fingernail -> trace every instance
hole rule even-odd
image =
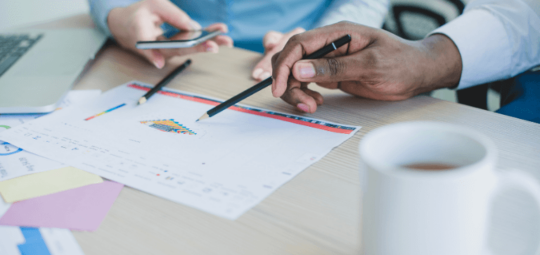
[[[205,48],[206,52],[216,53],[218,52],[218,48],[217,47],[213,47],[207,42],[205,42],[203,43]]]
[[[299,72],[300,78],[313,78],[315,75],[315,69],[312,63],[308,62],[299,62],[297,63]]]
[[[303,111],[309,113],[310,111],[310,109],[308,105],[302,103],[298,103],[300,104],[297,104],[297,107]]]
[[[252,76],[255,78],[259,77],[259,76],[263,71],[263,69],[259,68],[258,68],[253,71]]]
[[[159,60],[155,60],[157,61],[154,61],[154,65],[157,67],[155,68],[162,69],[164,65],[164,61]]]
[[[194,30],[198,30],[202,28],[200,24],[193,20],[190,20],[190,27]]]
[[[268,72],[263,72],[259,77],[259,79],[263,80],[266,79],[272,75]]]
[[[153,64],[159,69],[163,68],[165,61],[164,57],[160,54],[160,52],[156,50],[152,50],[152,54],[154,59]]]

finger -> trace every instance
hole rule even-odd
[[[159,36],[157,40],[184,40],[197,37],[201,35],[199,34],[195,34],[195,30],[191,32],[183,32],[179,33],[172,37],[167,39],[163,36]],[[233,45],[233,41],[229,36],[223,35],[219,35],[215,37],[211,39],[211,40],[215,41],[218,45],[222,45],[230,47],[234,46]],[[196,31],[196,33],[201,33],[198,31]]]
[[[301,88],[304,92],[305,93],[313,98],[314,98],[315,101],[317,105],[322,105],[324,101],[322,96],[319,92],[309,89],[308,84],[309,83],[302,83]]]
[[[353,48],[351,43],[346,47],[340,47],[337,51],[345,55],[348,49],[353,52],[363,48],[368,45],[372,41],[376,39],[373,35],[373,29],[366,27],[345,22],[340,23],[323,27],[293,36],[287,43],[277,58],[272,63],[274,81],[272,85],[272,92],[275,97],[281,96],[287,88],[287,81],[294,63],[303,58],[304,55],[310,54],[330,43],[340,38],[346,34],[350,34],[355,43]]]
[[[164,38],[164,40],[187,40],[200,37],[202,35],[202,31],[198,30],[194,30],[196,31],[182,31],[177,33],[173,36],[168,38],[163,37],[165,36],[160,36],[160,40],[162,38]]]
[[[317,103],[315,99],[308,94],[303,90],[302,91],[300,82],[293,79],[289,80],[289,87],[281,97],[284,101],[290,104],[296,106],[300,110],[309,113],[314,113],[317,108]]]
[[[218,35],[220,36],[216,36],[213,40],[214,41],[220,46],[234,47],[233,46],[233,41],[231,37],[223,35]]]
[[[365,60],[359,55],[366,55],[361,52],[353,55],[331,58],[326,58],[307,60],[300,60],[293,64],[292,73],[295,78],[300,81],[305,82],[330,83],[342,81],[355,80],[362,75],[363,68]]]
[[[153,25],[153,22],[147,22],[150,20],[141,19],[138,26],[139,28],[135,37],[137,41],[151,41],[155,40],[160,37],[163,31],[160,28]],[[144,50],[138,49],[134,47],[136,45],[131,45],[127,48],[130,48],[138,53],[159,69],[163,68],[165,64],[165,58],[159,50]],[[152,16],[148,18],[153,19]]]
[[[252,78],[256,80],[263,80],[271,76],[272,69],[271,62],[272,55],[270,54],[265,54],[265,55],[256,65],[252,73]]]
[[[265,51],[269,51],[270,50],[278,44],[280,40],[283,36],[283,34],[279,32],[273,31],[269,31],[263,38],[263,46],[265,47]]]
[[[171,2],[164,0],[156,0],[151,2],[151,6],[152,10],[164,21],[177,28],[181,30],[194,30],[201,29],[201,26],[197,22],[192,20],[185,12]]]
[[[215,23],[206,27],[205,30],[210,31],[220,31],[224,33],[228,33],[228,26],[226,24],[222,23]]]
[[[323,87],[329,89],[338,89],[339,87],[339,82],[335,82],[331,83],[316,83],[318,86]]]
[[[193,47],[188,48],[168,49],[162,49],[158,50],[167,58],[170,58],[175,56],[179,56],[197,53],[202,52],[215,53],[219,52],[219,47],[217,43],[213,41],[209,40],[202,43]]]
[[[304,28],[298,27],[294,29],[289,32],[284,34],[284,36],[287,40],[291,38],[290,37],[294,36],[294,35],[302,33],[306,31]]]
[[[268,32],[263,39],[263,44],[265,48],[265,56],[259,62],[255,67],[252,73],[252,77],[256,80],[261,81],[271,76],[272,70],[272,56],[278,51],[282,50],[287,41],[292,36],[299,33],[305,32],[305,29],[301,28],[297,28],[285,34],[279,32],[273,31]]]
[[[283,48],[287,42],[291,37],[295,35],[306,31],[304,28],[298,27],[285,34],[279,32],[273,31],[268,32],[263,39],[263,45],[265,48],[265,52],[268,52],[274,50],[278,51],[283,49]]]
[[[165,58],[162,53],[158,50],[154,49],[150,50],[138,50],[139,54],[140,54],[145,58],[151,63],[159,69],[163,68],[165,64]]]

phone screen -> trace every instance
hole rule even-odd
[[[184,31],[180,31],[176,30],[178,31],[170,31],[162,35],[169,40],[180,41],[192,41],[202,37],[206,36],[211,33],[210,32],[203,30]]]
[[[141,49],[149,49],[172,48],[187,48],[192,47],[196,45],[212,38],[220,34],[220,31],[207,31],[203,30],[183,31],[179,31],[177,29],[175,33],[164,33],[163,35],[164,39],[161,39],[157,41],[140,41],[136,43],[136,48]]]

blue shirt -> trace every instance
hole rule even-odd
[[[200,23],[203,28],[213,23],[220,22],[225,23],[229,28],[229,35],[234,41],[234,46],[260,52],[263,52],[262,38],[268,31],[272,30],[282,32],[287,32],[297,27],[301,27],[307,29],[313,28],[324,13],[326,9],[332,2],[332,0],[273,0],[269,1],[253,0],[194,0],[190,1],[186,0],[172,0],[172,2],[185,12],[194,20]],[[88,0],[92,16],[97,25],[110,37],[110,32],[107,25],[107,17],[109,12],[114,8],[127,6],[135,2],[134,0]]]

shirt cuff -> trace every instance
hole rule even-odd
[[[430,33],[428,36],[435,34],[443,34],[450,38],[458,48],[462,61],[462,68],[461,79],[456,89],[462,89],[498,80],[510,78],[511,62],[511,46],[508,35],[502,22],[488,11],[481,9],[477,9],[469,11],[452,21]]]

